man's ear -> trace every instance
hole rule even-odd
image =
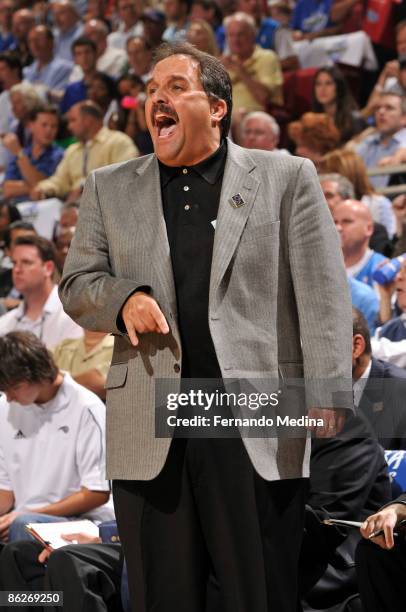
[[[53,261],[47,261],[45,262],[44,263],[45,269],[48,277],[52,277],[53,274],[55,270],[55,265]]]
[[[215,127],[220,124],[221,121],[227,113],[227,105],[225,101],[221,99],[213,99],[210,103],[210,111],[212,122],[212,126]]]
[[[360,334],[355,334],[353,337],[353,348],[352,353],[353,359],[357,359],[364,354],[366,346],[365,341],[362,335]]]

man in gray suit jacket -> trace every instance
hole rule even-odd
[[[134,611],[175,612],[293,612],[296,608],[297,561],[299,556],[310,449],[308,437],[253,437],[226,439],[186,439],[155,436],[155,409],[158,378],[169,380],[178,391],[185,378],[250,380],[306,377],[312,383],[307,406],[317,436],[330,436],[341,429],[350,402],[343,401],[339,392],[345,379],[351,385],[351,306],[338,238],[311,162],[261,151],[245,150],[226,140],[232,109],[230,78],[220,62],[187,44],[164,45],[158,53],[147,91],[146,116],[156,154],[95,171],[88,177],[82,200],[78,227],[66,263],[60,291],[65,310],[85,328],[107,331],[116,335],[111,368],[107,380],[107,476],[112,479],[117,519],[128,567],[130,592]]]

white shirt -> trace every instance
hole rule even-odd
[[[109,491],[109,484],[105,477],[105,406],[97,396],[74,381],[69,374],[64,373],[64,380],[55,397],[45,404],[24,406],[14,402],[8,403],[4,395],[0,397],[0,489],[14,492],[16,511],[33,510],[59,501],[67,496],[79,491],[82,486],[93,491]],[[109,520],[114,518],[112,509],[103,505],[86,514],[91,520]]]
[[[107,40],[108,46],[124,50],[126,50],[126,44],[128,39],[135,36],[142,36],[144,32],[143,22],[139,21],[128,31],[124,31],[124,25],[120,23],[118,30],[109,34]]]
[[[65,339],[83,337],[83,329],[76,324],[63,310],[62,304],[59,298],[56,284],[50,294],[44,306],[41,317],[34,321],[29,318],[25,315],[25,306],[23,303],[15,309],[0,317],[0,336],[4,335],[12,331],[29,331],[35,334],[48,348],[52,348]]]
[[[370,374],[372,364],[371,360],[363,373],[360,378],[353,383],[353,387],[354,407],[358,407]]]
[[[406,368],[406,340],[402,340],[394,342],[384,337],[380,338],[376,336],[371,339],[372,353],[375,358],[387,361],[401,368]]]

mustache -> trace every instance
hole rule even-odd
[[[176,121],[178,121],[178,116],[176,112],[169,106],[165,104],[160,102],[161,103],[155,103],[152,108],[151,114],[153,123],[155,119],[155,115],[160,112],[172,118]]]

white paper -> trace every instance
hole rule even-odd
[[[33,530],[54,549],[60,548],[69,544],[66,540],[62,539],[61,535],[65,535],[78,533],[82,533],[94,537],[99,537],[99,531],[98,526],[89,520],[84,520],[47,523],[30,523],[26,526]]]

